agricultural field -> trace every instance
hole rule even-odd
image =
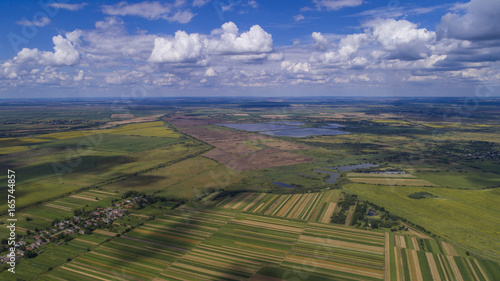
[[[394,233],[379,231],[370,231],[323,223],[247,213],[220,207],[197,208],[184,206],[167,212],[123,235],[101,244],[41,276],[40,280],[71,279],[80,275],[79,280],[108,280],[114,278],[144,280],[287,280],[307,275],[307,280],[431,280],[425,278],[438,276],[442,279],[433,280],[491,280],[496,268],[493,263],[468,256],[466,252],[447,243],[431,239],[424,239],[405,233]]]
[[[36,257],[19,263],[15,274],[17,278],[25,280],[32,280],[49,270],[59,267],[61,265],[66,263],[68,258],[72,258],[85,253],[99,244],[104,243],[109,236],[96,233],[89,235],[83,235],[66,243],[46,249],[45,249],[44,253]],[[5,280],[12,280],[12,273],[6,271],[0,272],[0,279]]]
[[[497,260],[500,254],[500,246],[496,240],[500,231],[497,221],[500,214],[497,207],[500,203],[499,189],[473,190],[463,190],[429,187],[408,187],[383,186],[364,184],[348,184],[343,189],[358,195],[362,199],[366,199],[380,206],[384,206],[386,210],[403,217],[421,226],[442,237],[460,245],[472,252]],[[427,192],[437,197],[436,198],[418,199],[408,198],[409,194],[422,191]]]
[[[438,186],[428,181],[421,179],[411,179],[393,178],[389,177],[387,178],[373,177],[375,178],[367,177],[349,177],[349,180],[356,183],[374,184],[378,185],[401,186]]]
[[[460,123],[441,118],[457,106],[450,101],[421,99],[412,102],[398,99],[295,99],[276,101],[201,98],[201,102],[188,99],[160,99],[139,101],[134,108],[113,109],[103,100],[85,103],[33,106],[35,114],[21,107],[18,121],[4,108],[0,108],[0,167],[17,171],[17,235],[48,227],[53,221],[72,217],[82,209],[91,210],[109,205],[130,192],[161,196],[162,203],[126,208],[131,212],[107,226],[53,247],[49,246],[36,258],[23,258],[18,267],[21,279],[62,280],[283,280],[496,280],[500,274],[499,218],[500,154],[499,112],[496,104],[480,104],[485,110],[460,117]],[[298,137],[277,137],[225,127],[217,124],[274,124],[297,124],[304,129],[338,128],[350,134]],[[373,167],[342,170],[335,167],[373,162]],[[6,200],[0,196],[0,221],[6,222]],[[10,235],[8,229],[0,224],[0,236]],[[5,172],[0,180],[6,182]]]
[[[187,139],[169,127],[162,121],[129,124],[110,129],[96,130],[67,131],[58,133],[42,134],[35,137],[25,137],[2,139],[5,145],[16,144],[11,152],[3,155],[0,165],[7,167],[22,176],[18,177],[17,183],[24,187],[16,192],[20,199],[17,206],[25,206],[87,187],[100,184],[139,172],[185,159],[207,150],[207,146],[191,139]],[[6,201],[4,197],[0,202],[0,207],[5,208]],[[2,174],[1,179],[5,180],[6,176]],[[25,148],[19,152],[19,147]]]
[[[389,242],[386,249],[391,266],[391,270],[386,272],[392,280],[492,280],[496,275],[495,271],[489,271],[493,263],[489,261],[470,258],[465,251],[456,248],[446,242],[438,241],[431,239],[424,239],[411,236],[395,235],[386,232],[386,241]]]
[[[173,164],[131,177],[125,181],[117,182],[102,187],[107,190],[121,192],[129,190],[133,190],[145,192],[155,192],[160,195],[170,198],[188,200],[197,195],[208,191],[223,188],[241,179],[241,175],[214,161],[200,156],[189,158]]]
[[[332,191],[317,193],[295,194],[284,195],[260,193],[242,193],[233,197],[229,197],[216,205],[228,209],[254,213],[271,216],[275,216],[303,220],[318,222],[328,223],[335,210],[338,197],[340,196],[340,190],[332,190]]]

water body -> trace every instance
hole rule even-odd
[[[289,188],[295,188],[294,186],[279,182],[274,182],[272,183],[282,187]]]
[[[237,123],[217,124],[217,125],[235,129],[253,132],[259,132],[259,133],[273,136],[300,137],[305,137],[317,135],[338,135],[349,134],[349,132],[339,130],[335,130],[335,128],[345,127],[337,124],[329,123],[319,128],[301,128],[300,126],[305,125],[300,122],[292,122],[278,121],[280,122],[256,123]]]
[[[348,132],[337,130],[332,129],[316,128],[300,128],[296,129],[282,130],[272,131],[268,131],[260,132],[263,134],[275,136],[298,137],[305,137],[317,135],[338,135],[349,134]]]
[[[326,180],[326,183],[335,184],[339,177],[339,173],[337,172],[333,172],[325,171],[316,169],[313,171],[320,173],[325,173],[330,175],[330,178]]]
[[[326,167],[324,168],[335,170],[339,170],[337,171],[342,172],[351,171],[360,168],[365,168],[378,167],[378,165],[377,164],[367,163],[361,163],[363,164],[352,165],[348,165],[336,167]]]
[[[294,126],[284,125],[269,123],[249,123],[247,124],[216,124],[218,125],[230,128],[247,131],[258,132],[264,131],[281,130],[292,129],[297,127]]]

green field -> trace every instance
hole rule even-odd
[[[344,189],[385,208],[390,212],[406,218],[415,223],[450,241],[457,243],[474,252],[483,254],[496,260],[500,258],[500,245],[497,238],[500,228],[497,223],[500,212],[497,207],[500,203],[500,193],[499,189],[475,190],[462,190],[426,187],[395,187],[360,184],[345,185]],[[418,200],[409,198],[409,194],[421,191],[426,191],[438,197]]]
[[[17,203],[18,207],[25,206],[87,187],[104,183],[109,180],[131,175],[148,169],[182,160],[198,154],[208,148],[204,145],[192,140],[183,139],[181,135],[174,132],[161,121],[126,125],[113,129],[106,129],[106,134],[90,134],[79,131],[71,131],[59,133],[41,135],[40,139],[46,141],[40,144],[33,144],[33,138],[27,138],[26,145],[27,151],[10,153],[0,161],[1,165],[17,172],[17,184],[23,187],[17,190],[16,195],[20,198]],[[6,198],[1,198],[0,203],[0,210],[6,211]],[[23,142],[24,136],[11,141]],[[1,175],[0,180],[6,181],[6,175]],[[1,190],[7,190],[4,186]]]

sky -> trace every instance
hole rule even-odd
[[[475,0],[461,2],[440,0],[407,1],[401,0],[271,0],[96,1],[42,0],[1,0],[0,8],[0,98],[93,97],[135,96],[139,97],[206,96],[442,96],[499,96],[500,90],[500,0]]]

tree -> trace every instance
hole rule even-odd
[[[24,256],[28,258],[28,259],[35,258],[38,254],[34,251],[30,250],[32,251],[26,251],[24,254]]]

